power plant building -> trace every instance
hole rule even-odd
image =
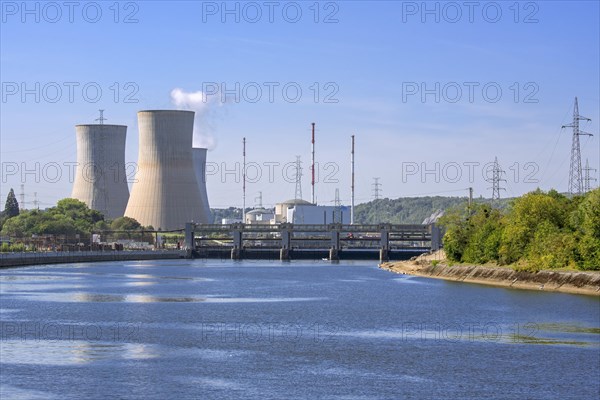
[[[334,206],[322,206],[299,204],[287,209],[287,215],[286,222],[294,224],[311,224],[311,225],[339,223],[344,224],[350,224],[350,208],[346,206],[342,206],[338,207]]]
[[[76,172],[71,197],[87,204],[89,208],[99,211],[108,219],[114,219],[123,216],[129,199],[129,193],[125,168],[125,150],[127,126],[102,124],[76,125],[77,155],[77,161]]]
[[[207,192],[206,185],[206,170],[207,148],[192,148],[192,152],[194,167],[195,172],[203,208],[203,212],[207,217],[207,221],[212,222],[211,214]]]
[[[194,111],[166,110],[138,111],[139,141],[138,168],[125,215],[135,219],[144,226],[150,225],[156,229],[169,230],[184,229],[186,222],[209,223],[207,212],[208,203],[204,203],[195,170],[192,151]],[[203,187],[204,194],[207,188]]]
[[[311,203],[302,199],[291,199],[281,203],[277,203],[275,207],[275,223],[284,223],[289,221],[287,219],[288,215],[288,210],[298,205],[303,205],[311,207],[315,205]]]

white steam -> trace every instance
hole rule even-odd
[[[223,105],[220,94],[212,96],[208,96],[201,91],[191,92],[186,92],[179,88],[174,88],[170,94],[172,103],[177,107],[182,109],[195,111],[194,133],[193,140],[193,146],[205,148],[212,150],[217,146],[217,140],[214,134],[215,129],[212,120],[216,117],[215,112]]]

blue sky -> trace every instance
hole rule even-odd
[[[21,2],[3,2],[0,45],[2,93],[1,114],[2,200],[12,186],[18,194],[22,182],[29,202],[35,191],[43,207],[70,195],[72,185],[65,164],[76,160],[75,124],[92,123],[101,108],[111,123],[128,125],[126,160],[137,161],[137,110],[175,108],[170,93],[177,88],[190,93],[205,90],[213,82],[233,91],[240,84],[240,100],[213,94],[198,109],[197,131],[203,143],[210,143],[208,188],[211,207],[241,206],[241,181],[224,170],[239,170],[242,136],[248,140],[248,161],[263,174],[248,184],[247,204],[252,205],[260,190],[266,206],[295,195],[289,165],[298,154],[303,158],[303,197],[310,200],[310,122],[317,123],[317,157],[320,179],[315,191],[319,203],[331,203],[337,187],[344,202],[349,202],[349,164],[350,134],[356,134],[357,203],[371,200],[373,176],[380,178],[384,198],[430,194],[464,196],[471,185],[476,195],[491,196],[490,184],[483,177],[484,165],[497,158],[507,173],[506,196],[515,196],[537,188],[567,190],[571,132],[559,128],[570,121],[574,97],[578,95],[581,114],[593,119],[581,126],[596,136],[582,139],[582,158],[600,170],[599,124],[600,116],[600,9],[598,1],[571,1],[511,2],[475,2],[471,23],[468,9],[463,2],[427,2],[428,15],[422,2],[333,1],[329,2],[274,2],[273,22],[269,22],[269,2],[228,2],[226,7],[240,14],[223,14],[223,2],[173,2],[147,1],[118,3],[119,16],[113,2],[77,2],[71,23],[68,9],[60,4],[61,16],[46,2],[28,2],[31,13],[24,13]],[[296,103],[287,100],[281,88],[289,87],[303,90]],[[85,84],[103,90],[95,103],[93,90],[87,99],[81,89]],[[34,93],[21,97],[22,84],[41,95],[38,103]],[[254,103],[253,81],[262,89],[262,96]],[[275,89],[272,103],[265,82],[273,82]],[[65,83],[76,82],[71,102]],[[61,179],[54,179],[55,164],[61,165]],[[60,98],[53,90],[55,84],[63,88]],[[252,23],[257,6],[263,15]],[[93,24],[96,7],[103,13]],[[298,8],[303,14],[293,23]],[[127,16],[138,22],[124,23]]]

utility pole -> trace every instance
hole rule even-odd
[[[597,169],[591,168],[589,166],[589,161],[590,160],[586,159],[586,165],[584,169],[583,167],[584,175],[584,192],[586,193],[590,191],[591,191],[592,187],[591,185],[591,181],[597,181],[597,179],[592,177],[591,178],[590,171],[598,172],[597,171]]]
[[[500,200],[500,192],[507,189],[500,186],[500,182],[507,180],[502,177],[505,172],[500,167],[497,156],[494,161],[492,172],[492,203],[496,201]]]
[[[471,187],[468,188],[469,194],[468,205],[469,213],[472,207],[473,199],[473,188]]]
[[[301,162],[301,158],[300,156],[296,156],[296,178],[295,195],[294,199],[302,199],[302,194],[301,179],[302,175]]]
[[[577,195],[583,193],[583,181],[581,159],[580,141],[579,136],[592,136],[592,134],[581,131],[579,127],[579,120],[590,121],[592,120],[580,115],[578,109],[578,100],[576,96],[575,99],[573,114],[573,122],[567,125],[563,125],[562,128],[572,127],[573,131],[571,152],[569,176],[569,185],[568,190],[570,194]]]

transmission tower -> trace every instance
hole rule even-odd
[[[99,118],[98,118],[94,121],[98,121],[100,125],[102,125],[105,123],[103,122],[107,120],[108,119],[104,118],[104,111],[105,110],[101,109],[99,111]]]
[[[294,199],[302,199],[302,187],[301,182],[302,172],[300,156],[296,156],[296,178],[295,195]]]
[[[376,200],[380,199],[381,187],[382,186],[379,182],[379,179],[381,178],[376,177],[378,178],[373,178],[374,182],[372,185],[373,189],[373,199]]]
[[[570,194],[581,194],[583,191],[583,180],[581,160],[580,140],[579,136],[592,136],[592,134],[584,132],[579,129],[579,120],[591,121],[591,119],[579,115],[577,96],[575,99],[573,115],[573,122],[567,125],[563,125],[562,128],[572,127],[573,129],[572,143],[570,163],[569,180],[569,185],[568,190]]]
[[[339,192],[339,188],[336,188],[335,192],[334,207],[334,214],[333,219],[334,219],[333,223],[342,223],[342,213],[341,202]]]
[[[262,198],[263,200],[262,191],[260,191],[258,197],[254,199],[257,203],[257,208],[263,208],[263,205]]]
[[[24,210],[25,208],[25,188],[24,184],[21,184],[20,187],[20,203],[19,205],[21,210]]]
[[[496,157],[493,165],[492,174],[492,202],[499,200],[501,191],[506,189],[500,186],[502,181],[507,182],[503,177],[505,173],[501,168]]]
[[[597,169],[591,168],[589,166],[589,160],[586,159],[586,165],[584,169],[583,167],[584,175],[584,192],[586,193],[590,191],[591,191],[592,187],[591,185],[591,181],[597,181],[597,179],[592,177],[591,178],[590,171],[598,172],[597,171]]]

